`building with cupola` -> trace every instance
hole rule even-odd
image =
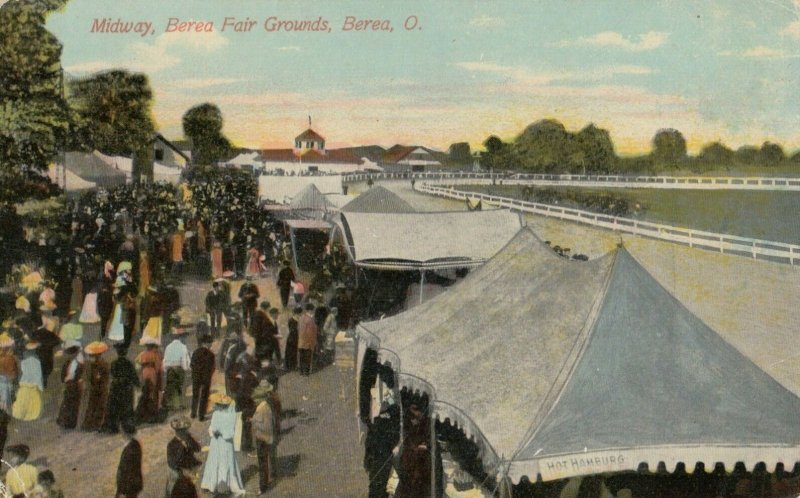
[[[325,138],[310,127],[294,138],[293,147],[282,149],[264,149],[253,153],[241,154],[220,164],[225,166],[236,167],[272,174],[304,175],[313,174],[340,174],[371,170],[376,171],[382,170],[376,164],[365,158],[358,157],[348,149],[327,149]]]

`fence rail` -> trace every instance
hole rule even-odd
[[[391,180],[416,179],[432,182],[443,182],[449,185],[467,184],[484,185],[496,184],[507,185],[566,186],[619,188],[647,188],[709,190],[757,190],[800,191],[800,178],[780,177],[705,177],[602,175],[584,175],[524,174],[504,175],[487,173],[467,172],[407,172],[405,173],[386,173],[350,174],[344,175],[344,182],[352,182],[385,179]]]
[[[462,200],[480,200],[485,204],[511,209],[520,212],[540,215],[575,222],[624,233],[683,244],[717,252],[748,256],[754,259],[763,259],[782,262],[794,266],[800,256],[800,246],[791,244],[684,228],[601,214],[580,210],[473,192],[459,191],[451,187],[443,187],[425,183],[415,187],[420,191],[436,196]]]

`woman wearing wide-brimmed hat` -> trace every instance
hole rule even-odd
[[[100,430],[105,420],[108,396],[108,388],[110,380],[110,368],[108,363],[102,358],[102,354],[106,352],[109,348],[107,344],[98,340],[87,345],[84,350],[88,358],[86,369],[87,389],[88,393],[87,406],[81,429],[88,431]]]
[[[230,491],[234,496],[240,496],[245,494],[244,486],[234,448],[234,438],[236,422],[236,413],[233,403],[233,399],[223,393],[213,393],[210,397],[210,402],[214,403],[214,408],[209,429],[211,440],[200,487],[213,493]]]
[[[39,343],[33,342],[27,342],[21,365],[21,375],[17,395],[12,407],[12,416],[16,419],[24,421],[32,421],[38,419],[41,414],[43,402],[43,380],[41,364],[36,350],[39,346]]]

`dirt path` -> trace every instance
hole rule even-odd
[[[341,343],[338,365],[327,367],[309,377],[289,373],[281,377],[279,388],[286,414],[283,427],[285,433],[278,448],[277,481],[269,496],[313,497],[328,496],[357,497],[367,488],[366,475],[361,468],[361,452],[355,409],[354,374],[351,342]],[[31,447],[30,461],[40,469],[50,468],[67,497],[109,497],[114,496],[116,469],[125,440],[122,435],[106,435],[78,430],[64,431],[54,424],[63,389],[58,377],[63,360],[57,357],[55,369],[45,393],[44,413],[38,421],[24,423],[15,421],[10,424],[8,445],[23,443]],[[166,482],[166,446],[173,434],[168,423],[140,427],[137,436],[143,447],[144,497],[162,497]],[[188,281],[181,286],[180,292],[183,305],[199,314],[205,294],[210,287],[206,282]],[[241,452],[238,456],[248,494],[258,494],[257,459]],[[273,303],[280,301],[272,279],[257,280],[262,297]],[[203,446],[209,445],[208,422],[194,421],[190,431]],[[216,372],[211,391],[224,389],[223,377]],[[288,315],[285,311],[278,320],[281,331],[285,337]],[[197,346],[193,336],[186,341],[191,352]],[[186,404],[190,404],[191,388],[186,385]],[[132,347],[129,357],[134,358],[139,351],[139,347]],[[114,352],[106,353],[108,362],[114,358]],[[234,282],[234,296],[241,282]],[[220,345],[217,340],[213,345],[215,352]],[[201,467],[196,477],[198,483],[202,471]],[[198,458],[205,460],[205,452]],[[178,413],[188,414],[188,409]]]

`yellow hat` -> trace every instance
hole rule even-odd
[[[233,403],[233,399],[225,394],[220,392],[214,392],[209,397],[209,402],[216,405],[223,405],[227,406]]]
[[[3,332],[0,336],[0,348],[5,348],[14,347],[15,345],[15,341],[7,332]]]
[[[26,297],[21,295],[16,299],[15,306],[16,309],[21,310],[26,312],[30,312],[31,308],[31,306],[29,301]]]
[[[90,355],[98,355],[108,351],[109,347],[105,342],[95,341],[87,345],[84,349],[85,352]]]

